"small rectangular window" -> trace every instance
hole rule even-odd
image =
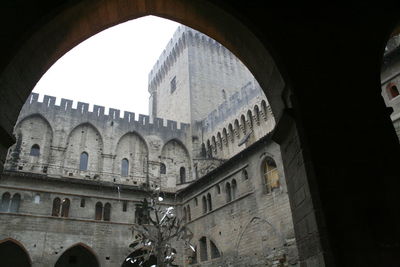
[[[82,198],[80,203],[80,207],[85,207],[85,199]]]
[[[124,201],[123,204],[123,212],[126,212],[127,210],[127,201]]]
[[[174,76],[170,83],[170,93],[172,94],[176,89],[176,76]]]

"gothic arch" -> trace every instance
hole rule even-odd
[[[12,238],[7,238],[0,241],[0,250],[1,266],[8,267],[20,266],[21,267],[30,267],[32,263],[31,259],[28,252],[23,244],[17,240]]]
[[[19,155],[21,159],[29,164],[31,164],[32,170],[41,171],[43,164],[48,164],[49,159],[51,156],[51,152],[50,148],[52,144],[53,136],[53,129],[46,117],[39,113],[35,113],[27,116],[20,120],[16,126],[15,131],[17,139],[22,139],[16,142],[22,144],[20,148],[20,153]],[[32,158],[31,155],[31,148],[35,145],[40,148],[39,152],[36,157]],[[14,145],[15,148],[18,145]]]
[[[69,169],[70,172],[76,172],[78,173],[80,161],[80,157],[83,152],[86,152],[88,155],[88,166],[87,171],[92,172],[97,172],[97,173],[102,171],[102,157],[101,155],[103,151],[103,139],[98,129],[92,124],[88,122],[78,124],[72,129],[67,138],[65,155],[64,160],[64,168]],[[86,139],[91,139],[93,142],[85,142]]]
[[[180,179],[181,175],[180,171],[182,167],[185,169],[186,175],[186,181],[191,181],[191,166],[190,155],[186,147],[180,140],[176,139],[171,139],[164,144],[161,151],[161,156],[160,161],[166,165],[166,174],[167,182],[169,186],[174,186],[180,183]]]
[[[69,257],[73,256],[76,261],[76,262],[79,266],[98,267],[100,266],[99,260],[97,255],[92,248],[87,245],[83,243],[79,242],[71,246],[67,249],[65,249],[55,264],[55,267],[60,267],[67,266],[68,261],[72,258]]]
[[[258,217],[252,217],[247,223],[241,232],[239,233],[236,241],[235,250],[239,258],[252,256],[254,252],[267,255],[274,252],[276,247],[282,247],[285,243],[285,239],[283,235],[278,230],[275,226],[266,219]],[[251,234],[254,231],[261,233],[261,235],[257,235],[255,236]],[[253,244],[253,247],[248,248],[249,244]],[[252,255],[247,253],[252,250]],[[245,234],[249,232],[249,235]]]
[[[31,119],[33,117],[38,117],[42,119],[43,119],[48,126],[51,130],[52,134],[53,133],[53,129],[48,119],[43,115],[39,113],[35,113],[24,117],[24,118],[21,119],[17,122],[15,127],[16,129],[19,128],[21,123],[28,119]]]
[[[143,166],[147,165],[149,153],[148,145],[145,139],[138,133],[134,131],[132,131],[122,135],[119,139],[115,147],[114,172],[121,174],[121,163],[124,158],[128,160],[129,164],[128,175],[127,177],[135,177],[141,179],[145,178],[144,168]]]

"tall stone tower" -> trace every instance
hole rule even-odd
[[[180,26],[175,33],[157,62],[149,74],[149,84],[150,100],[149,111],[150,117],[157,117],[189,123],[193,125],[195,121],[200,121],[206,118],[211,111],[217,109],[219,105],[229,99],[234,93],[238,91],[246,84],[250,81],[255,82],[254,78],[247,68],[229,51],[220,44],[214,40],[205,35],[185,26]]]

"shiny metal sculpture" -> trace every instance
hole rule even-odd
[[[173,263],[175,259],[177,251],[172,244],[173,241],[181,242],[195,253],[195,248],[190,242],[194,234],[185,226],[185,219],[181,218],[177,218],[176,211],[174,207],[161,204],[165,200],[160,195],[160,189],[157,188],[152,191],[148,191],[148,196],[138,205],[137,212],[137,221],[132,228],[132,233],[135,240],[128,246],[134,250],[134,256],[129,257],[125,260],[131,262],[133,266],[155,266],[159,267],[174,266],[178,266]],[[156,260],[157,265],[152,263]]]

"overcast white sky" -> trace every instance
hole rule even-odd
[[[61,97],[74,100],[73,108],[77,106],[75,100],[90,103],[89,111],[93,109],[93,104],[106,106],[106,114],[109,107],[142,114],[148,114],[148,101],[149,95],[147,90],[148,74],[179,25],[178,23],[152,16],[147,16],[118,25],[103,31],[81,43],[63,56],[49,69],[37,84],[33,91],[40,94],[39,98],[40,102],[45,94],[57,97],[56,105],[60,103]]]

